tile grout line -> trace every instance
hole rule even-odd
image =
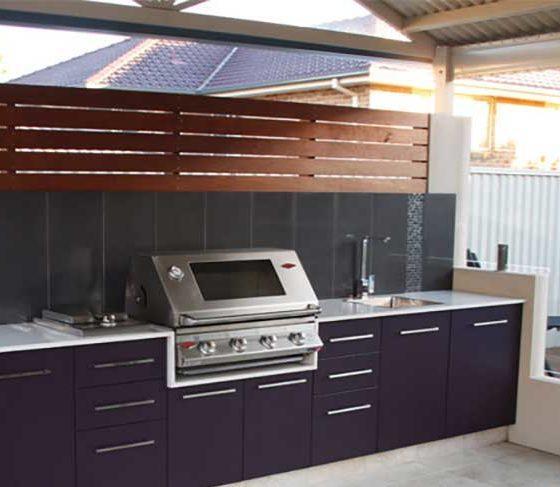
[[[207,219],[208,193],[204,191],[203,196],[203,249],[207,251]]]
[[[332,201],[332,233],[331,240],[332,260],[331,269],[332,273],[331,280],[331,286],[330,297],[335,298],[336,277],[336,246],[335,242],[338,229],[338,219],[339,201],[338,194],[334,193]]]
[[[154,213],[153,242],[154,251],[158,252],[158,197],[158,193],[154,191],[154,198],[153,205]]]
[[[46,269],[46,278],[47,308],[51,309],[52,305],[52,295],[51,297],[52,290],[51,275],[50,234],[50,200],[49,193],[45,191],[45,231]]]
[[[249,247],[253,249],[254,239],[254,192],[249,193]]]
[[[291,200],[291,219],[292,233],[291,237],[293,249],[296,249],[297,243],[297,236],[296,238],[297,230],[297,193],[293,193]]]
[[[102,311],[104,311],[106,307],[106,193],[102,191],[101,196],[101,235],[102,243],[101,241],[102,257],[102,295],[101,297]]]

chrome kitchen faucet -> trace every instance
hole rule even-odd
[[[379,240],[383,243],[388,243],[392,238],[388,236],[373,239],[369,236],[364,236],[361,241],[356,241],[357,246],[356,253],[360,255],[359,275],[355,281],[353,297],[355,299],[360,299],[367,295],[369,296],[374,294],[375,290],[375,274],[368,274],[367,268],[368,260],[369,247],[372,241],[373,240]]]

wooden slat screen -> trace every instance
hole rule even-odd
[[[421,193],[427,191],[429,124],[428,115],[422,114],[332,106],[255,100],[125,91],[2,85],[0,89],[0,190],[122,190],[191,191],[324,191]]]

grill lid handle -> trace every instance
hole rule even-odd
[[[192,326],[209,325],[218,323],[222,324],[249,321],[256,321],[268,319],[277,319],[293,317],[304,317],[318,315],[321,311],[321,307],[314,304],[309,304],[306,309],[297,310],[283,311],[267,313],[261,313],[249,315],[235,316],[227,316],[216,318],[195,318],[186,314],[181,315],[179,319],[180,326]]]

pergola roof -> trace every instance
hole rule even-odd
[[[525,1],[521,0],[383,0],[387,5],[403,16],[403,32],[426,32],[435,39],[437,43],[452,46],[501,40],[560,31],[560,2],[543,0]]]

